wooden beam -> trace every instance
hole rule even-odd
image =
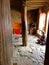
[[[41,7],[31,7],[33,8],[27,7],[27,10],[34,10],[39,8]]]
[[[37,9],[41,7],[43,7],[47,4],[49,3],[45,2],[28,2],[27,4],[26,2],[27,9],[29,10],[33,9],[31,10],[36,9]]]
[[[36,4],[34,5],[27,5],[27,7],[32,7],[30,8],[36,7],[45,6],[43,4],[39,5],[41,4],[38,5]]]
[[[31,2],[26,2],[26,4],[34,5],[37,4],[37,5],[40,4],[45,4],[49,2],[33,2],[29,1]]]
[[[26,2],[30,2],[28,1],[33,2],[49,2],[49,0],[26,0]]]
[[[21,12],[22,24],[22,37],[23,45],[26,46],[27,44],[27,9],[25,5],[25,3],[23,3],[21,8]]]

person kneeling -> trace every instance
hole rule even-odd
[[[42,34],[41,38],[37,40],[37,43],[43,45],[47,44],[46,43],[46,38],[44,32],[42,32]]]

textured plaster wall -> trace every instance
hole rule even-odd
[[[36,10],[32,11],[34,10],[30,11],[27,11],[27,20],[28,24],[32,22],[36,22],[37,20],[37,16],[38,14]],[[14,21],[22,23],[21,22],[21,12],[20,12],[16,10],[12,9],[11,12],[11,21],[14,22]]]
[[[11,10],[11,21],[14,22],[20,22],[21,24],[21,13],[19,11],[15,10]]]

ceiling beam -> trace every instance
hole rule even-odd
[[[28,1],[33,2],[49,2],[49,0],[26,0],[26,2],[30,2]]]
[[[27,7],[27,10],[32,10],[40,8],[40,6],[38,7]]]
[[[26,0],[26,5],[28,10],[32,9],[36,9],[42,7],[43,6],[47,6],[45,5],[49,3],[49,0]],[[24,0],[23,1],[21,0],[10,0],[11,7],[14,7],[20,9],[22,4],[21,1],[22,1],[23,3]]]
[[[41,4],[47,4],[49,2],[26,2],[26,5],[30,5],[35,4],[33,5],[38,4],[36,5]]]

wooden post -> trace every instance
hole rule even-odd
[[[1,20],[2,22],[1,17],[1,0],[0,1],[0,65],[4,65],[4,63],[3,58],[4,60],[3,53],[3,46],[1,42],[2,41],[1,36],[2,31],[1,27],[2,29],[1,24]]]
[[[46,12],[46,24],[45,22],[46,28],[45,26],[46,31],[46,35],[47,37],[48,25],[48,12]]]
[[[1,34],[0,32],[1,38],[1,65],[11,65],[11,61],[12,55],[13,54],[12,51],[12,43],[11,45],[12,41],[12,29],[10,17],[10,1],[8,0],[0,0],[0,30]]]
[[[27,8],[25,2],[22,3],[21,12],[22,24],[22,37],[23,45],[26,46],[27,44]]]
[[[49,24],[48,26],[48,30],[47,39],[46,48],[45,59],[44,65],[49,65]]]

